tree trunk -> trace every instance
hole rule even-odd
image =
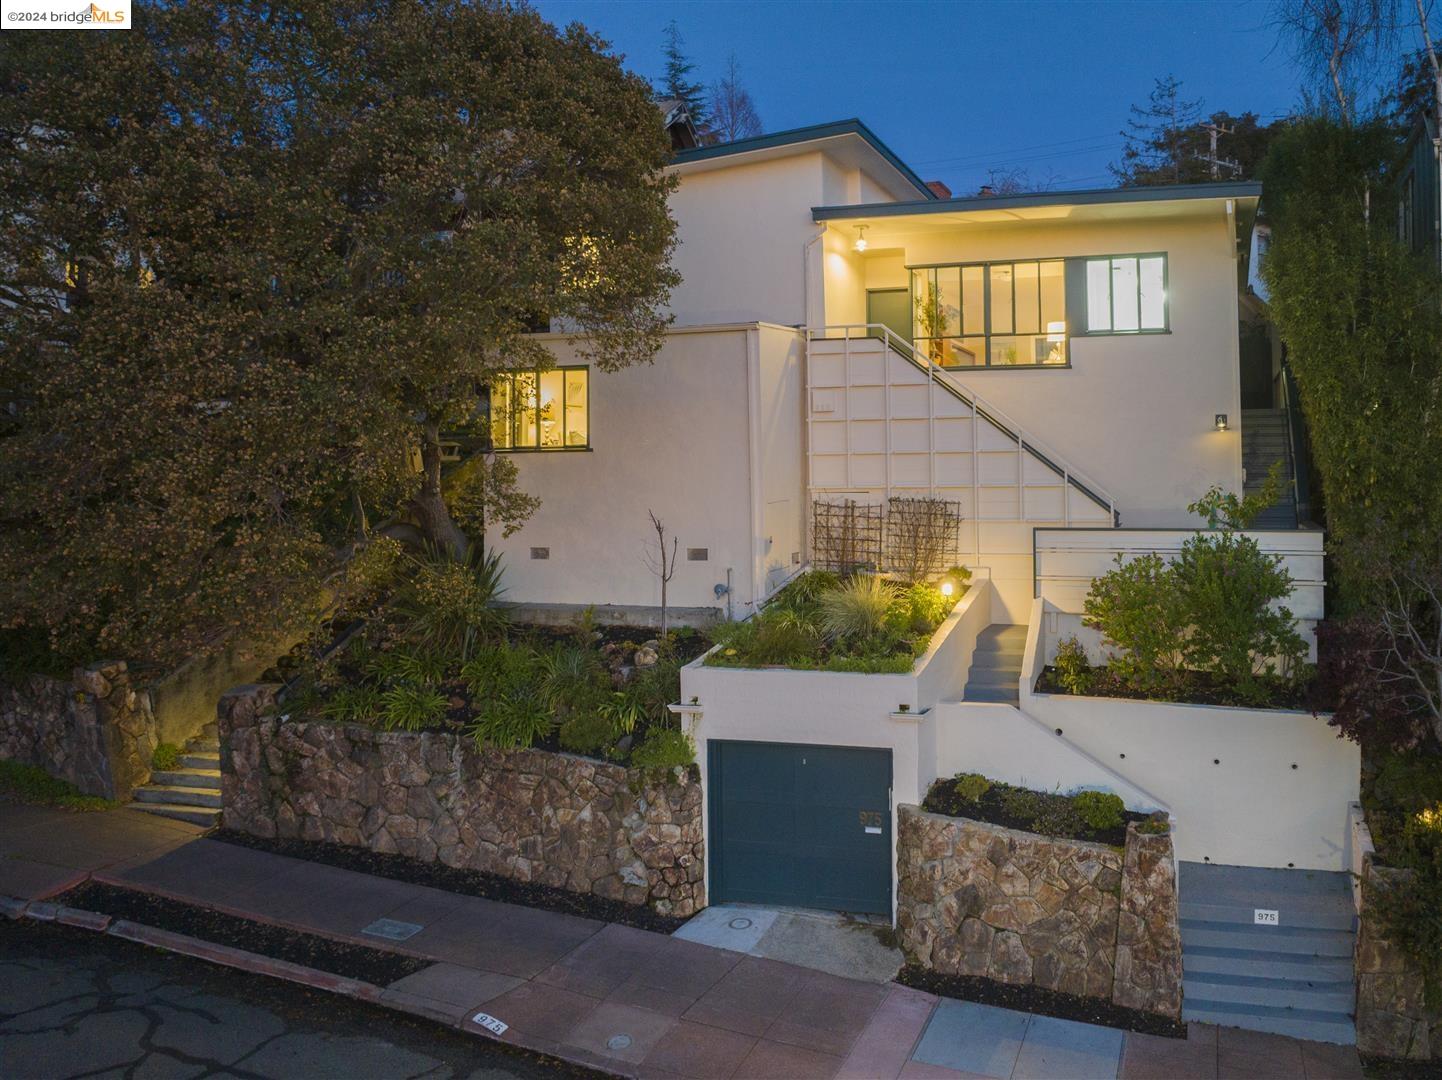
[[[421,454],[422,465],[420,487],[410,502],[420,529],[429,544],[458,560],[466,558],[470,545],[466,535],[453,521],[445,504],[441,488],[442,451],[438,424],[428,420],[422,425]]]

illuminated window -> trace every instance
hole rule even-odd
[[[944,367],[1064,365],[1067,361],[1065,259],[912,268],[913,338],[917,350]]]
[[[490,424],[492,444],[496,450],[553,450],[587,448],[589,436],[588,368],[556,368],[542,372],[520,372],[501,374],[493,377],[490,388]]]
[[[1088,333],[1131,333],[1167,330],[1166,257],[1161,254],[1087,259],[1085,272]]]

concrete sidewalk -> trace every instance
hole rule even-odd
[[[480,1034],[489,1034],[484,1017],[506,1025],[500,1039],[619,1074],[653,1077],[909,1078],[997,1077],[1292,1076],[1313,1080],[1361,1076],[1354,1050],[1196,1025],[1189,1040],[1160,1039],[947,1000],[893,984],[863,981],[646,931],[435,890],[209,840],[149,837],[157,847],[94,868],[94,880],[150,891],[250,918],[435,960],[434,965],[384,988],[381,1003]],[[137,841],[119,811],[94,818],[119,822],[114,845],[90,838],[86,857],[108,856]],[[0,859],[0,894],[11,889]],[[12,833],[0,823],[0,846]]]

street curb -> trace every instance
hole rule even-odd
[[[382,990],[375,985],[282,960],[121,919],[112,923],[106,932],[111,935],[155,948],[174,952],[215,963],[268,976],[371,1003],[379,1003]]]
[[[3,895],[0,899],[0,916],[10,920],[18,920],[24,916],[29,901],[19,898]]]

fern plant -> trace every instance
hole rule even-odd
[[[500,749],[517,749],[531,746],[545,738],[555,726],[554,717],[548,708],[532,694],[519,694],[509,693],[486,701],[480,714],[467,730],[478,746],[488,746]]]

